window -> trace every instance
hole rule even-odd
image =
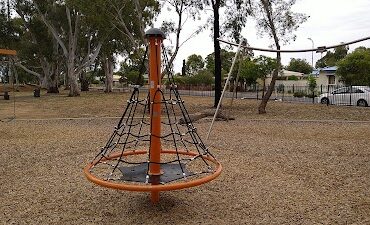
[[[345,88],[341,88],[337,90],[333,91],[333,94],[342,94],[349,93],[349,88],[347,87],[343,87]]]
[[[335,84],[335,76],[333,75],[329,75],[328,78],[328,84],[331,85]]]
[[[363,93],[365,92],[359,89],[352,89],[352,93]]]

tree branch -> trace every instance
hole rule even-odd
[[[145,35],[144,30],[145,28],[143,26],[143,21],[142,10],[140,5],[139,0],[133,0],[134,4],[138,19],[140,29],[140,33],[141,39],[143,42],[144,44],[145,42]]]
[[[19,62],[15,62],[15,65],[19,67],[28,73],[32,75],[37,76],[40,80],[42,79],[42,75],[41,74],[31,70],[27,68]]]
[[[55,28],[46,20],[45,16],[40,10],[36,2],[34,2],[36,8],[41,17],[42,20],[48,28],[51,33],[52,33],[54,37],[57,41],[61,47],[66,58],[67,56],[68,58],[68,51],[64,43],[60,37],[59,36]]]
[[[99,53],[102,46],[102,45],[101,41],[97,46],[95,50],[93,51],[92,55],[86,55],[86,57],[84,59],[82,64],[75,69],[76,74],[80,74],[82,70],[88,66],[93,63],[93,62],[97,57]]]

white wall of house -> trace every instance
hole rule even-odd
[[[338,78],[335,74],[336,73],[329,72],[329,73],[322,71],[319,75],[317,79],[317,84],[318,86],[323,85],[323,86],[332,85],[332,86],[343,85],[343,83],[338,81],[340,80]]]
[[[295,81],[291,80],[277,80],[276,83],[276,85],[284,84],[282,85],[287,86],[306,86],[308,85],[308,81],[306,80],[299,80]]]

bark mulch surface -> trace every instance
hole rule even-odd
[[[231,114],[237,120],[216,122],[208,143],[212,145],[211,151],[223,165],[223,172],[216,180],[201,186],[184,190],[162,192],[159,205],[151,205],[148,194],[113,190],[94,185],[85,179],[82,170],[105,144],[117,123],[117,118],[100,118],[120,116],[128,96],[118,93],[107,95],[96,93],[89,93],[77,98],[67,98],[61,95],[43,95],[39,99],[25,97],[16,102],[16,119],[9,122],[0,122],[0,224],[308,224],[370,224],[370,108],[326,106],[270,102],[265,116],[256,114],[257,101],[236,101]],[[212,106],[212,99],[183,97],[191,113]],[[197,121],[195,125],[204,140],[210,124],[210,118]],[[7,118],[12,111],[9,103],[0,102],[0,118]],[[71,119],[83,116],[87,119]]]

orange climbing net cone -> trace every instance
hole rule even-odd
[[[149,40],[149,93],[141,99],[140,89],[135,87],[128,102],[127,106],[118,124],[114,129],[113,133],[106,144],[92,161],[84,169],[84,173],[88,180],[104,187],[130,191],[151,192],[151,202],[156,204],[159,200],[159,192],[187,188],[203,184],[212,180],[221,174],[222,167],[202,141],[191,120],[174,82],[172,74],[168,72],[169,89],[164,89],[161,83],[162,68],[161,63],[161,51],[164,34],[159,29],[153,28],[146,32],[146,36]]]

